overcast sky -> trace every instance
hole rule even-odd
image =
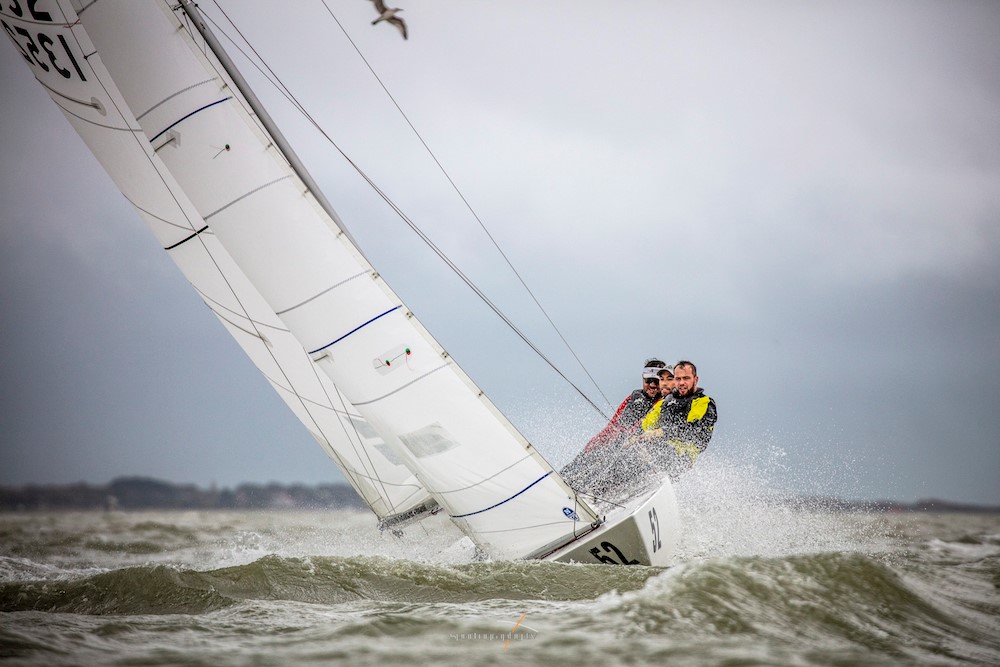
[[[646,356],[693,359],[721,417],[703,466],[759,466],[778,486],[855,498],[944,499],[1000,505],[1000,2],[697,2],[401,0],[411,39],[380,23],[367,0],[328,1],[336,16],[615,405],[636,386]],[[338,481],[339,474],[199,299],[9,45],[0,48],[0,484],[104,482],[123,474],[198,483]],[[588,393],[600,396],[551,330],[322,4],[306,0],[248,11],[248,3],[222,3],[245,35],[334,140]],[[370,260],[445,347],[553,463],[562,464],[602,422],[444,268],[344,162],[274,91],[250,77]],[[201,3],[209,16],[225,21],[213,3]]]

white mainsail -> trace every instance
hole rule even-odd
[[[381,520],[411,512],[434,502],[412,475],[308,356],[209,230],[196,235],[206,224],[162,163],[97,57],[86,58],[93,50],[85,32],[76,23],[72,9],[35,3],[18,16],[10,6],[0,10],[5,30],[12,37],[39,80],[192,285],[293,412],[344,473],[350,483]]]
[[[438,345],[376,273],[337,222],[292,169],[214,54],[171,2],[108,0],[92,3],[60,1],[32,4],[31,17],[5,15],[5,27],[50,93],[209,304],[320,442],[325,442],[359,491],[383,517],[424,503],[428,493],[477,544],[496,557],[536,556],[589,530],[598,519]],[[370,424],[369,437],[359,437],[353,424]],[[333,441],[350,443],[344,450]]]

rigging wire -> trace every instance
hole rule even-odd
[[[512,272],[556,333],[606,403],[610,405],[609,400],[580,358],[515,267],[473,207],[403,110],[329,6],[326,0],[321,0],[322,3],[385,93],[439,169]]]
[[[206,14],[202,14],[293,106],[304,117],[432,251],[542,360],[606,420],[610,420],[607,414],[575,383],[546,356],[516,325],[423,231],[340,147],[305,108],[216,1],[215,5],[261,64],[253,58],[220,26]],[[607,404],[611,403],[598,384],[514,266],[463,194],[403,111],[327,4],[325,0],[321,0],[327,10],[409,126],[512,271]]]

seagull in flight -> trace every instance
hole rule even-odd
[[[397,8],[387,8],[383,0],[372,0],[376,9],[380,14],[378,18],[372,22],[372,26],[382,21],[386,21],[396,26],[401,32],[404,39],[408,39],[406,23],[395,14],[404,10]]]

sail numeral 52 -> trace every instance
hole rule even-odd
[[[603,541],[600,546],[606,553],[614,552],[618,559],[616,560],[610,556],[601,553],[599,547],[590,548],[590,552],[600,562],[608,564],[634,565],[640,562],[636,560],[629,560],[616,546],[609,542]]]
[[[653,550],[654,554],[659,548],[662,548],[662,543],[660,537],[660,531],[657,514],[655,508],[649,510],[649,518],[652,531],[652,538]]]

